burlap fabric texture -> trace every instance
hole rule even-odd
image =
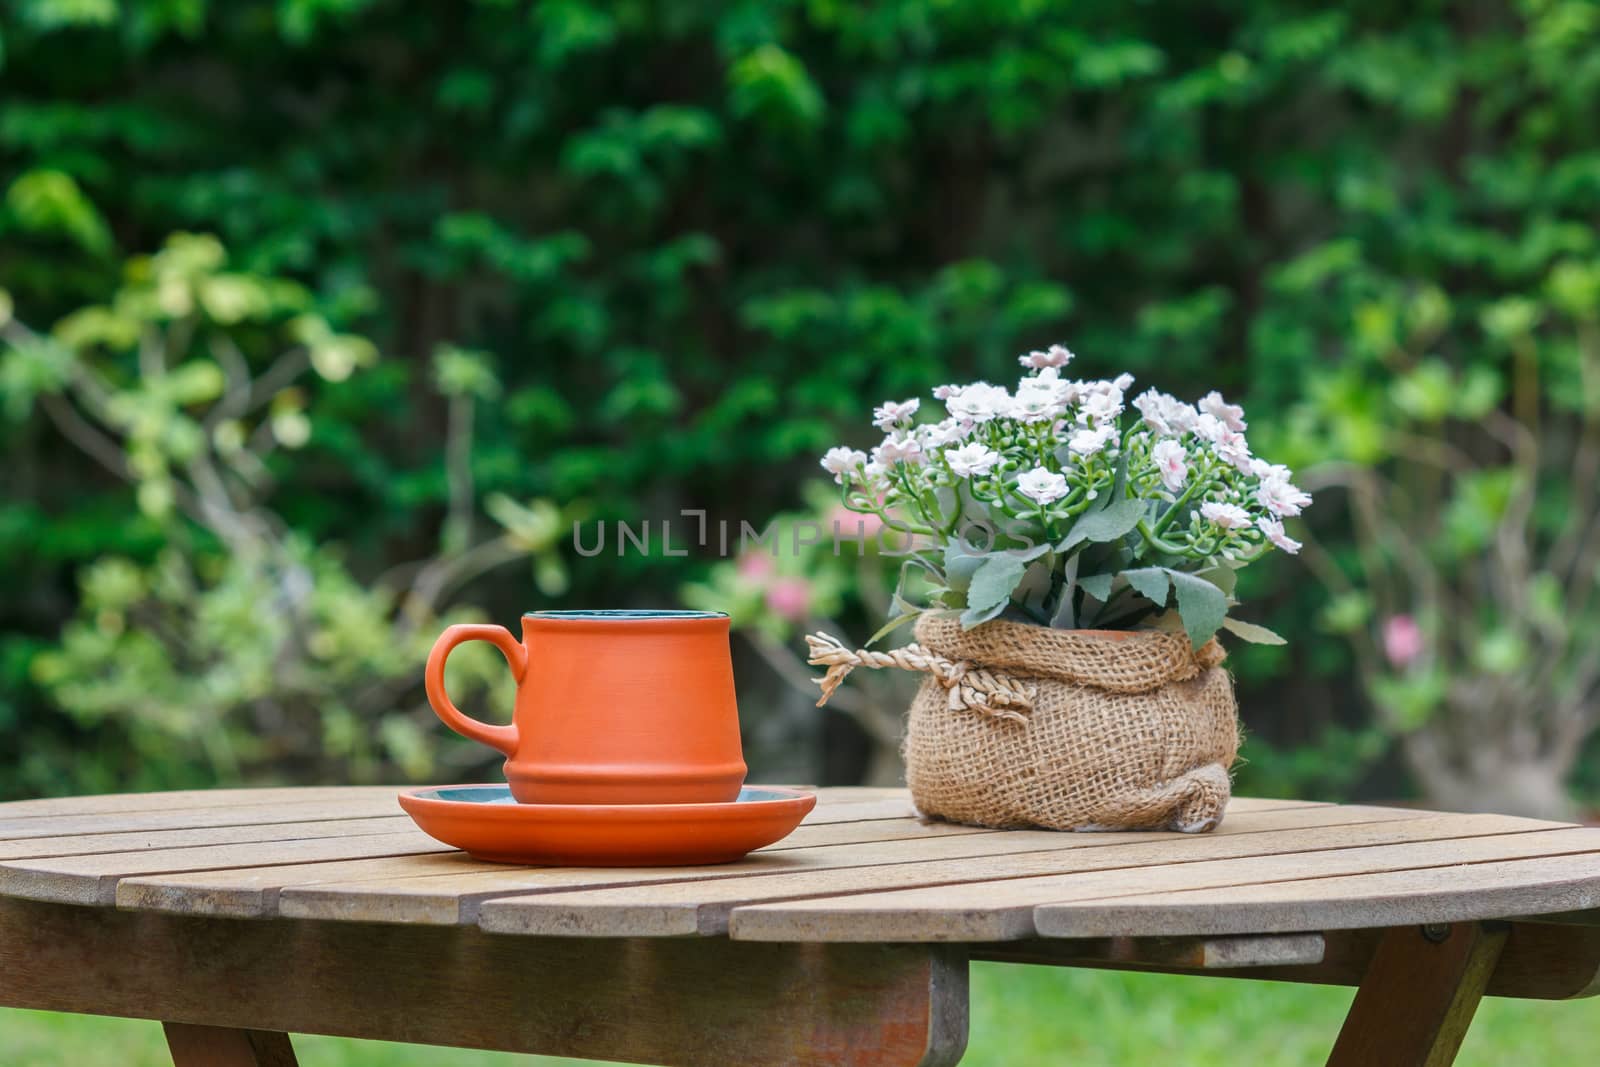
[[[915,625],[919,648],[910,658],[875,655],[881,663],[818,655],[812,662],[836,664],[823,684],[826,696],[852,666],[897,666],[928,672],[912,704],[904,749],[908,784],[915,804],[925,816],[993,828],[1039,827],[1066,830],[1211,830],[1220,821],[1231,792],[1229,772],[1238,750],[1237,710],[1231,680],[1221,663],[1226,654],[1214,639],[1195,652],[1185,635],[1153,631],[1069,631],[996,620],[964,632],[955,618],[929,615]]]

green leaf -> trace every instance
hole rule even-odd
[[[969,588],[974,574],[986,559],[984,555],[968,553],[959,541],[952,541],[946,545],[945,556],[945,584],[950,588],[963,593]]]
[[[1080,516],[1067,535],[1056,547],[1057,551],[1065,552],[1084,542],[1102,543],[1116,540],[1134,529],[1144,516],[1145,502],[1136,498],[1124,497],[1114,500],[1103,508],[1087,512]]]
[[[1222,628],[1250,643],[1265,645],[1286,645],[1285,639],[1272,630],[1262,626],[1227,617],[1222,623]]]
[[[968,591],[967,602],[969,608],[986,609],[996,604],[1004,604],[1008,599],[1022,577],[1026,567],[1025,561],[1003,554],[987,556],[974,573]]]
[[[1126,578],[1135,591],[1153,602],[1159,607],[1166,606],[1170,581],[1165,570],[1159,567],[1145,567],[1122,572],[1122,577]]]
[[[1217,632],[1225,620],[1227,608],[1227,598],[1218,587],[1202,578],[1185,572],[1168,569],[1167,573],[1171,580],[1176,595],[1178,611],[1193,647],[1198,649]]]
[[[961,613],[960,619],[963,630],[969,630],[1000,615],[1005,609],[1010,599],[991,606],[989,609],[980,610],[969,607]]]
[[[988,556],[975,572],[968,590],[966,610],[962,614],[963,628],[970,628],[996,616],[1006,607],[1027,566],[1025,562],[1010,556],[1001,554]]]
[[[728,73],[730,111],[741,117],[758,117],[774,125],[808,127],[820,122],[826,107],[825,101],[802,62],[778,45],[768,42],[733,62]]]
[[[1109,600],[1114,576],[1110,574],[1096,574],[1082,577],[1077,583],[1092,596],[1102,602]]]
[[[1015,598],[1031,611],[1040,613],[1044,610],[1045,599],[1049,594],[1052,584],[1051,570],[1041,562],[1035,562],[1027,566],[1024,575],[1014,593]]]
[[[1062,582],[1057,609],[1051,621],[1051,628],[1076,629],[1077,623],[1075,615],[1075,594],[1079,583],[1077,574],[1082,557],[1080,553],[1068,558],[1062,570]]]
[[[63,171],[42,169],[24,172],[12,182],[6,193],[5,204],[16,224],[27,232],[61,232],[71,237],[83,248],[92,253],[103,253],[111,250],[111,234],[99,211],[83,192],[73,177]]]

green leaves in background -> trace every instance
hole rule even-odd
[[[1593,224],[1600,160],[1591,125],[1600,79],[1590,3],[1493,4],[1470,20],[1428,9],[987,4],[654,6],[563,1],[536,5],[29,0],[5,23],[0,82],[0,282],[26,323],[63,322],[67,335],[0,351],[8,475],[6,651],[56,640],[76,572],[109,551],[149,564],[165,536],[94,459],[65,448],[40,413],[67,381],[78,346],[110,344],[131,381],[140,317],[110,303],[126,256],[161,248],[169,233],[214,234],[232,253],[226,277],[187,282],[208,253],[201,237],[164,259],[153,299],[194,302],[218,325],[314,313],[303,336],[316,378],[265,409],[275,512],[311,544],[342,543],[361,582],[415,560],[450,504],[444,469],[450,398],[433,394],[436,352],[488,353],[500,398],[480,403],[467,468],[480,495],[590,502],[595,517],[660,518],[686,505],[752,521],[795,505],[795,486],[862,403],[955,381],[1011,376],[1017,351],[1069,335],[1088,376],[1128,366],[1146,383],[1188,395],[1214,387],[1249,404],[1263,451],[1290,463],[1387,464],[1409,444],[1401,429],[1478,419],[1503,404],[1534,340],[1540,380],[1559,409],[1600,408],[1600,387],[1562,330],[1600,317],[1600,241]],[[1352,634],[1386,614],[1364,590],[1328,600],[1273,565],[1253,593],[1295,638],[1294,659],[1265,667],[1306,679],[1295,719],[1262,709],[1252,729],[1294,740],[1349,713],[1348,667],[1321,622]],[[89,757],[47,697],[28,687],[13,792],[115,781],[116,750]],[[704,561],[630,558],[571,571],[567,603],[664,602]],[[1466,559],[1515,489],[1490,475],[1433,499],[1422,486],[1408,497],[1446,520],[1435,540]],[[150,440],[185,437],[185,410],[151,394],[136,413]],[[494,615],[524,608],[532,577],[473,591]],[[489,387],[463,362],[439,370],[446,388],[486,398]],[[1327,512],[1322,534],[1336,565],[1350,571],[1354,542]],[[265,291],[248,280],[293,278]]]

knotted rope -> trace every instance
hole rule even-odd
[[[825,676],[817,680],[822,692],[816,705],[823,706],[853,668],[860,667],[879,669],[893,668],[931,674],[948,692],[948,707],[952,710],[973,710],[1012,722],[1027,723],[1036,695],[1035,686],[966,662],[947,659],[915,643],[888,651],[851,650],[832,636],[820,632],[806,637],[810,653],[809,664],[828,667]]]

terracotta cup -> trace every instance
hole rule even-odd
[[[522,640],[497,625],[453,625],[433,645],[425,671],[426,693],[435,712],[453,730],[505,752],[504,769],[513,797],[521,803],[593,804],[721,803],[736,800],[745,776],[730,656],[728,616],[710,611],[539,611],[522,616]],[[492,726],[464,715],[450,700],[444,688],[444,666],[451,649],[467,640],[488,640],[504,654],[518,687],[513,724]]]

